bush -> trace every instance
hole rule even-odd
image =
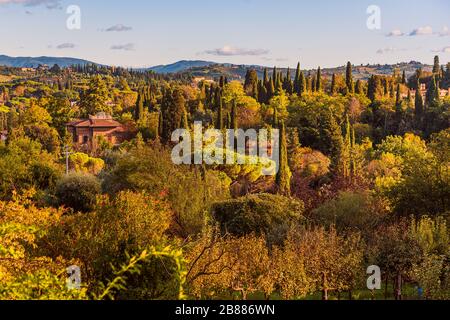
[[[100,184],[94,176],[86,174],[71,174],[58,181],[56,188],[56,196],[58,200],[58,205],[67,206],[65,207],[71,208],[75,211],[86,212],[92,211],[94,209],[96,202],[96,198],[100,193]]]
[[[257,235],[266,235],[269,244],[281,244],[284,240],[286,234],[290,227],[300,222],[304,207],[302,202],[278,195],[264,194],[256,194],[240,198],[216,203],[212,208],[212,213],[213,219],[219,223],[222,232],[227,232],[237,236],[242,236],[253,233]]]
[[[61,223],[50,229],[45,238],[40,244],[42,254],[56,257],[60,256],[80,260],[82,271],[89,284],[110,280],[113,276],[111,265],[118,266],[126,263],[129,259],[128,255],[138,254],[145,248],[153,247],[158,248],[166,248],[169,243],[166,234],[173,218],[173,214],[167,202],[154,197],[144,192],[136,193],[128,191],[118,193],[114,198],[106,196],[99,198],[95,211],[84,214],[76,214],[62,217]],[[177,294],[174,286],[176,282],[174,276],[175,268],[173,258],[151,257],[142,264],[139,274],[127,275],[127,291],[119,293],[121,299],[154,299],[164,297],[174,298],[171,294]]]

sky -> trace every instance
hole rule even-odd
[[[348,60],[355,64],[408,62],[412,60],[432,64],[434,55],[439,55],[442,65],[450,60],[450,0],[307,0],[141,0],[0,0],[0,54],[15,56],[60,56],[81,58],[104,64],[128,67],[145,67],[171,63],[181,60],[204,60],[222,63],[247,64],[286,67],[295,67],[299,60],[303,68],[332,67],[344,65]],[[77,5],[81,15],[75,16],[66,12],[70,5]],[[72,22],[80,21],[80,28],[67,28],[67,19]],[[371,5],[377,6],[379,14],[375,11],[366,12]],[[367,27],[368,19],[372,28]]]

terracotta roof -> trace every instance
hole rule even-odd
[[[87,128],[96,127],[110,127],[112,128],[117,127],[121,127],[122,125],[118,122],[114,120],[104,119],[82,119],[84,120],[79,120],[73,121],[67,124],[67,126],[78,127],[89,127]]]

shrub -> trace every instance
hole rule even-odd
[[[219,223],[222,232],[228,232],[237,236],[242,236],[253,233],[257,235],[266,235],[269,244],[277,243],[278,244],[282,243],[289,228],[294,225],[300,222],[303,211],[303,203],[296,200],[278,195],[264,194],[256,194],[240,198],[216,203],[212,208],[212,213],[213,219]]]
[[[94,209],[96,202],[96,198],[100,193],[100,184],[94,176],[86,174],[71,174],[64,177],[57,182],[56,191],[56,196],[58,200],[58,204],[71,208],[75,211],[86,212],[92,211]]]

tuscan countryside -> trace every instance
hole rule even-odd
[[[262,319],[262,315],[284,317],[281,309],[317,301],[316,308],[331,302],[338,304],[387,301],[424,303],[450,300],[450,18],[449,0],[414,1],[298,1],[248,0],[210,1],[0,0],[0,300],[83,300],[124,301],[171,302],[159,319],[213,318],[214,314]]]

